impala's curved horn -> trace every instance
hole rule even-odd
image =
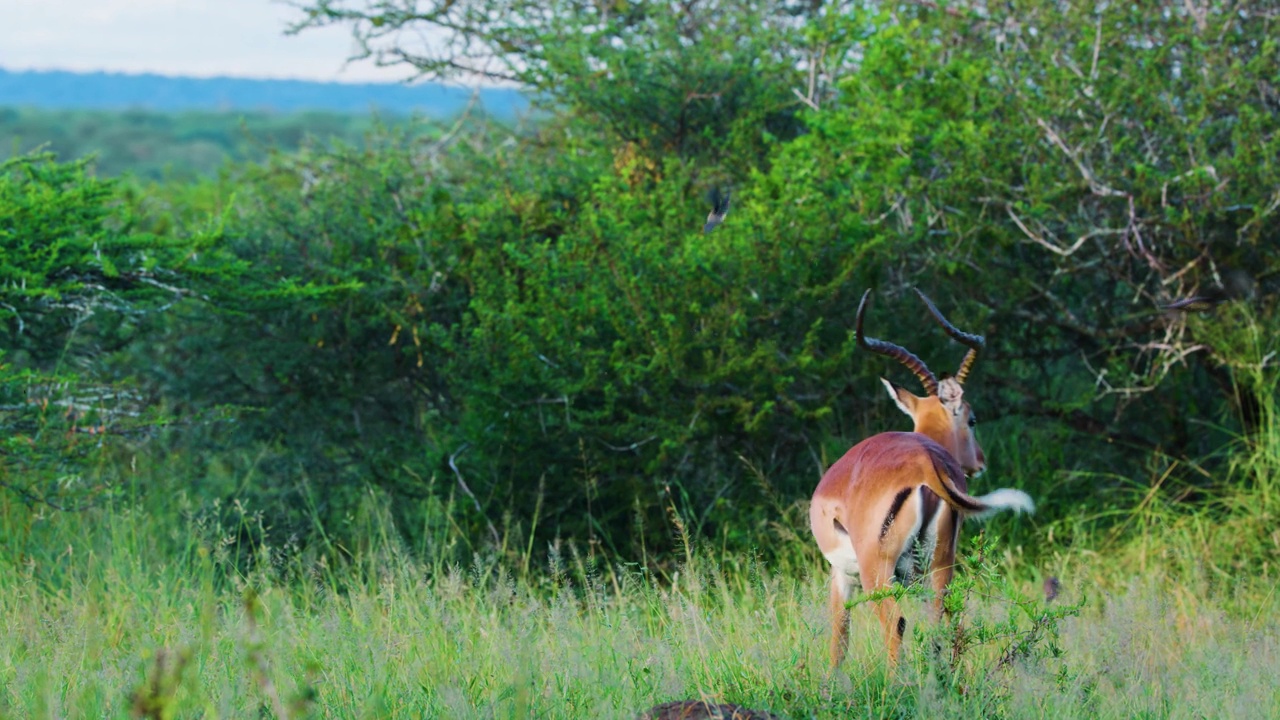
[[[863,331],[863,324],[864,312],[872,290],[868,289],[864,294],[860,302],[856,317],[856,339],[858,346],[869,351],[895,359],[912,371],[921,381],[928,395],[937,395],[938,381],[922,360],[902,346],[877,339],[864,336]]]
[[[961,363],[960,367],[955,376],[957,381],[963,384],[980,350],[985,347],[985,338],[980,335],[967,333],[958,329],[947,320],[928,297],[916,287],[915,291],[924,302],[929,312],[942,328],[954,339],[969,348]]]

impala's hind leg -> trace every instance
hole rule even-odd
[[[946,615],[945,602],[949,586],[954,576],[956,559],[958,532],[962,519],[954,509],[945,506],[939,509],[939,515],[936,525],[936,542],[930,565],[930,581],[934,596],[931,602],[931,611],[935,621],[940,623]],[[939,658],[946,650],[941,635],[934,638],[933,651]],[[954,648],[951,662],[955,663]]]
[[[860,552],[862,588],[868,593],[891,587],[894,580],[897,554],[890,556],[875,551],[881,548],[868,548],[865,555]],[[875,610],[882,626],[891,669],[896,666],[902,640],[905,634],[906,622],[897,602],[893,597],[887,597],[875,602]]]
[[[896,667],[901,645],[906,631],[906,621],[896,600],[892,597],[886,597],[876,602],[876,612],[882,626],[889,660],[890,668]],[[864,577],[863,585],[864,589],[868,593],[878,589],[890,587],[893,577],[891,564],[888,568],[887,581],[877,585],[873,585]]]
[[[840,665],[846,653],[849,632],[850,612],[847,605],[853,586],[853,578],[840,567],[833,566],[830,583],[829,607],[832,626],[832,633],[830,643],[830,653],[831,665],[833,669]]]
[[[912,493],[910,488],[898,493],[883,520],[878,538],[867,538],[857,546],[863,588],[868,593],[891,587],[895,580],[897,567],[905,552],[913,546],[922,519],[919,501],[910,501]],[[900,648],[906,632],[906,621],[895,598],[886,597],[876,602],[876,612],[882,626],[891,670],[897,665]]]

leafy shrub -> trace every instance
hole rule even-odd
[[[158,236],[140,230],[138,218],[128,210],[120,184],[88,175],[85,161],[58,163],[48,153],[17,156],[0,164],[0,348],[0,483],[30,503],[46,502],[60,507],[101,494],[103,486],[81,472],[104,445],[103,432],[122,437],[147,424],[151,416],[128,384],[115,383],[99,372],[102,356],[142,335],[162,309],[199,290],[207,273],[218,271],[217,261],[196,261],[212,239],[202,234],[180,239]]]
[[[760,542],[774,521],[779,538],[805,534],[797,510],[825,466],[862,436],[904,424],[873,378],[901,371],[852,351],[852,306],[867,285],[879,288],[868,324],[946,371],[956,352],[904,290],[921,286],[959,326],[987,334],[989,343],[970,384],[995,475],[1014,469],[1045,510],[1036,522],[1062,533],[1132,506],[1132,478],[1147,474],[1192,499],[1229,466],[1224,453],[1235,427],[1250,433],[1260,421],[1257,393],[1233,382],[1226,343],[1163,303],[1220,285],[1219,300],[1250,306],[1264,324],[1275,314],[1276,123],[1270,16],[1250,4],[1237,13],[1064,6],[1030,1],[983,12],[912,7],[820,15],[801,34],[777,33],[779,57],[812,57],[818,81],[796,132],[775,136],[761,114],[744,110],[697,126],[710,138],[752,138],[752,150],[730,160],[714,142],[672,150],[669,134],[642,138],[587,107],[630,107],[644,92],[541,64],[535,84],[562,83],[569,112],[525,132],[463,122],[438,143],[392,137],[363,149],[312,150],[244,170],[226,226],[227,247],[254,270],[245,287],[308,290],[192,314],[152,342],[155,388],[179,405],[250,408],[221,441],[239,449],[269,443],[258,491],[274,494],[291,530],[305,533],[304,487],[320,487],[324,512],[340,518],[369,479],[407,498],[464,498],[477,546],[568,539],[630,555],[671,548],[673,510],[694,535],[739,547]],[[616,60],[635,77],[659,72],[672,57],[717,68],[710,55],[676,52],[683,31],[657,14],[607,31],[654,34],[654,57],[618,48]],[[736,187],[729,219],[712,234],[700,234],[704,190],[728,180]],[[762,87],[787,88],[798,76],[762,60]],[[671,97],[655,91],[653,113],[673,112]],[[404,528],[414,528],[412,503],[404,503]],[[1020,544],[1033,525],[1008,532]]]

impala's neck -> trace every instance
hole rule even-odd
[[[956,428],[957,423],[951,412],[938,401],[936,397],[930,397],[923,400],[914,417],[914,431],[924,435],[940,444],[958,461],[962,460],[961,445]]]
[[[897,386],[885,381],[890,394],[899,407],[912,418],[915,432],[925,435],[944,447],[961,466],[966,475],[972,476],[981,473],[985,468],[985,458],[975,439],[971,426],[973,422],[970,407],[963,401],[963,390],[957,379],[944,377],[937,385],[937,392],[926,397],[918,397]]]

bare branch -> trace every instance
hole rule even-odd
[[[811,97],[807,97],[797,88],[792,88],[792,91],[800,101],[810,108],[815,111],[820,111],[820,107],[813,101]]]
[[[476,510],[484,518],[493,541],[495,548],[501,545],[500,536],[488,514],[484,512],[477,498],[465,481],[456,463],[457,459],[470,448],[471,444],[466,442],[448,458],[448,465],[454,473],[458,483],[465,494],[471,499]]]
[[[1014,211],[1012,205],[1008,204],[1006,208],[1009,215],[1014,222],[1023,232],[1029,238],[1040,245],[1060,256],[1067,257],[1073,254],[1088,240],[1097,237],[1107,235],[1120,235],[1126,233],[1127,229],[1122,230],[1102,228],[1091,231],[1080,237],[1069,247],[1064,248],[1046,240],[1029,229],[1017,215]]]
[[[1057,132],[1043,118],[1036,118],[1037,124],[1044,130],[1050,141],[1071,159],[1095,195],[1106,197],[1128,197],[1128,194],[1114,189],[1100,182],[1080,158],[1078,152],[1071,149]]]

